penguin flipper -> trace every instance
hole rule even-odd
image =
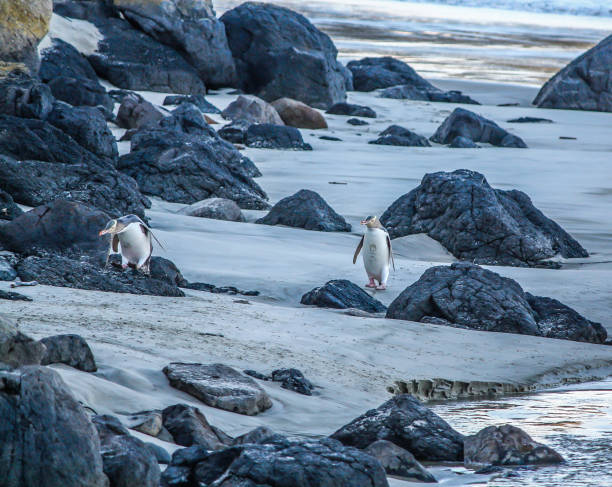
[[[390,259],[392,263],[393,267],[394,272],[395,271],[395,267],[393,254],[391,242],[389,235],[387,233],[386,239],[389,252]]]
[[[353,264],[355,264],[358,256],[362,248],[364,241],[364,236],[362,236],[360,241],[358,245],[354,254],[353,260]]]
[[[141,225],[141,229],[145,235],[150,235],[163,250],[167,250],[165,248],[157,238],[150,228],[143,223]]]
[[[112,242],[111,243],[113,252],[117,253],[119,249],[119,238],[117,234],[114,234],[112,238]]]

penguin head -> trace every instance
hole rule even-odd
[[[377,216],[368,216],[363,220],[361,222],[362,225],[365,225],[369,228],[376,228],[380,226]]]

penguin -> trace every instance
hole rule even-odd
[[[150,261],[153,248],[152,241],[153,237],[160,246],[162,246],[152,233],[150,228],[136,215],[131,214],[116,219],[110,220],[104,229],[99,232],[99,236],[107,234],[112,235],[110,248],[107,257],[107,265],[110,254],[120,252],[122,261],[122,268],[125,269],[129,266],[138,270],[142,269],[145,274],[150,275]]]
[[[375,288],[378,290],[385,290],[389,272],[390,261],[393,265],[393,270],[395,268],[390,237],[376,216],[369,216],[360,222],[367,227],[365,233],[362,237],[356,249],[353,259],[353,264],[355,264],[358,256],[363,247],[363,258],[364,266],[368,276],[369,282],[365,286],[369,288]],[[377,287],[375,280],[379,282]]]

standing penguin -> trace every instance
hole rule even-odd
[[[390,261],[392,263],[395,271],[395,269],[390,238],[386,230],[381,224],[376,216],[368,216],[366,219],[361,221],[361,225],[366,225],[367,228],[358,245],[354,255],[353,261],[354,265],[363,246],[363,260],[365,269],[369,278],[369,282],[365,287],[374,288],[381,290],[385,290],[389,272]],[[375,279],[379,282],[378,287],[375,283]]]
[[[107,234],[112,235],[109,253],[114,252],[121,252],[122,268],[125,269],[129,266],[133,267],[138,270],[142,268],[144,273],[150,274],[150,261],[153,248],[152,243],[152,236],[159,243],[149,228],[138,216],[132,214],[116,219],[110,220],[104,229],[98,233],[101,236]]]

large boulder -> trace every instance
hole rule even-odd
[[[327,122],[322,114],[318,111],[299,101],[288,98],[281,98],[272,102],[272,105],[286,125],[298,128],[315,129],[324,129],[328,128]]]
[[[403,127],[396,125],[392,125],[380,133],[378,138],[369,142],[369,144],[384,145],[403,146],[426,147],[430,147],[431,145],[426,137],[417,134]]]
[[[359,448],[366,448],[378,440],[385,440],[389,441],[413,454],[418,460],[431,461],[463,461],[463,445],[464,437],[456,431],[447,423],[412,396],[407,394],[403,394],[392,398],[376,409],[372,409],[335,432],[332,437],[347,445]]]
[[[386,311],[386,307],[379,301],[372,297],[361,288],[350,281],[346,280],[330,280],[323,286],[315,288],[303,295],[301,299],[301,304],[308,305],[314,305],[318,307],[344,309],[351,308],[373,313],[378,313]]]
[[[427,483],[433,483],[437,482],[431,473],[420,464],[410,452],[386,440],[378,440],[368,446],[364,451],[378,460],[389,475],[396,476]]]
[[[179,213],[190,216],[237,222],[244,220],[240,207],[232,200],[221,198],[210,198],[192,204],[180,210]]]
[[[39,365],[45,353],[45,346],[19,331],[16,325],[11,322],[0,315],[0,363],[13,367],[20,367],[26,365]]]
[[[5,77],[0,79],[0,114],[29,118],[45,119],[51,111],[53,103],[53,96],[48,86],[41,83],[36,79],[20,71],[12,71]]]
[[[441,172],[426,174],[418,187],[396,200],[381,216],[381,222],[387,229],[392,239],[418,233],[426,233],[432,238],[438,241],[457,258],[484,264],[522,266],[539,265],[542,260],[551,258],[558,254],[565,258],[588,257],[587,251],[556,223],[534,207],[529,197],[521,191],[493,189],[482,174],[463,169],[452,172]]]
[[[209,406],[247,415],[255,415],[268,409],[273,405],[266,392],[252,379],[223,364],[208,364],[170,363],[163,370],[172,386],[196,397]]]
[[[38,70],[39,60],[37,47],[41,39],[47,34],[51,18],[53,5],[52,0],[0,0],[0,61],[11,64],[21,64],[26,66],[34,73]]]
[[[171,464],[163,476],[168,485],[179,487],[187,487],[191,485],[213,485],[217,487],[257,486],[282,487],[286,486],[299,487],[345,486],[358,487],[388,487],[385,473],[379,462],[372,457],[356,449],[344,446],[339,442],[326,438],[320,440],[306,439],[289,439],[279,435],[275,435],[265,439],[263,443],[249,443],[209,453],[202,452],[198,455],[179,455],[180,449],[173,457]]]
[[[245,136],[245,142],[248,147],[255,148],[289,150],[312,150],[312,146],[308,143],[304,143],[301,133],[297,128],[283,125],[261,124],[253,124],[248,127]]]
[[[179,51],[197,71],[208,87],[216,88],[235,85],[236,79],[235,65],[228,44],[224,24],[216,18],[210,0],[194,0],[187,2],[180,0],[167,0],[163,2],[156,0],[112,0],[112,2],[127,19],[153,38]]]
[[[345,100],[347,85],[351,86],[350,74],[336,59],[337,51],[331,39],[315,27],[302,15],[283,7],[264,3],[247,2],[223,14],[221,20],[225,25],[230,48],[236,62],[239,88],[248,93],[253,93],[267,101],[271,101],[284,97],[295,99],[317,108],[327,108],[333,104]]]
[[[55,371],[45,367],[28,366],[14,372],[0,372],[0,469],[0,478],[4,487],[83,487],[108,487],[108,481],[103,472],[99,440],[95,428],[87,416],[84,409],[72,395],[66,385]]]
[[[252,178],[261,174],[252,161],[238,152],[233,145],[223,140],[205,121],[201,113],[194,105],[182,104],[170,116],[161,120],[156,124],[145,127],[132,136],[131,143],[131,152],[121,157],[117,166],[119,170],[135,178],[143,193],[160,197],[168,201],[189,204],[212,197],[226,198],[235,201],[241,208],[254,209],[265,209],[269,207],[266,194]]]
[[[96,372],[97,368],[92,351],[83,337],[73,334],[67,334],[65,335],[55,335],[41,339],[40,342],[45,346],[46,350],[41,362],[42,365],[46,365],[58,363],[62,363],[86,372]]]
[[[309,230],[330,232],[339,231],[344,231],[349,232],[351,229],[351,225],[347,223],[343,217],[335,212],[325,201],[319,194],[313,191],[302,189],[293,195],[285,198],[276,203],[266,216],[257,220],[256,223],[270,225],[283,225],[291,227],[303,228]]]
[[[57,38],[52,38],[50,46],[41,50],[41,63],[38,75],[43,82],[47,83],[54,79],[61,77],[65,77],[77,79],[89,79],[87,80],[98,82],[98,77],[88,61],[76,48],[64,40]]]
[[[112,114],[114,104],[111,98],[107,93],[104,87],[96,81],[83,78],[73,78],[60,76],[50,81],[48,85],[55,98],[75,106],[83,106],[102,107],[106,113]]]
[[[131,435],[118,419],[112,416],[93,416],[93,422],[98,431],[104,472],[110,480],[110,487],[159,487],[161,472],[156,457],[141,440]]]
[[[460,325],[462,327],[476,330],[523,334],[596,343],[604,343],[608,335],[602,325],[586,319],[573,310],[555,300],[530,295],[524,292],[517,282],[488,270],[467,262],[462,262],[446,266],[439,266],[428,269],[417,282],[406,288],[390,305],[387,312],[387,318]]]
[[[527,146],[521,138],[508,132],[500,127],[494,122],[482,116],[468,110],[461,108],[456,108],[445,120],[430,139],[431,141],[442,144],[451,144],[456,137],[461,136],[468,138],[475,142],[489,143],[495,146],[511,148],[527,148]]]
[[[545,108],[573,109],[612,112],[612,34],[574,60],[545,83],[532,103],[539,107]]]
[[[248,95],[240,95],[237,99],[230,103],[222,113],[223,118],[230,120],[245,120],[252,123],[283,125],[284,123],[277,111],[273,106],[260,98],[256,96]]]
[[[117,18],[102,18],[95,21],[97,27],[104,37],[98,42],[97,51],[88,55],[88,59],[98,75],[120,88],[131,90],[145,90],[163,92],[191,94],[205,94],[206,89],[196,70],[175,49],[157,42],[146,34],[133,28],[128,21]]]
[[[232,443],[232,439],[221,430],[209,424],[203,413],[197,408],[183,404],[177,404],[168,407],[163,410],[163,425],[172,436],[175,443],[186,447],[197,446],[204,448],[206,450],[217,450],[222,449],[228,446]]]
[[[465,453],[464,461],[466,465],[530,465],[555,464],[564,462],[563,457],[553,449],[535,441],[525,432],[519,428],[507,424],[500,426],[492,426],[485,428],[474,435],[465,437],[464,449]]]

